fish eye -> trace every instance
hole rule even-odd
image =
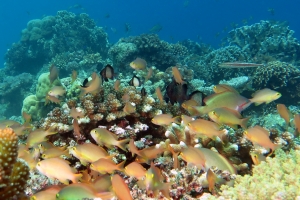
[[[190,124],[192,123],[188,123],[188,126],[192,125]]]
[[[281,95],[279,94],[281,93],[276,93],[277,96]]]
[[[46,154],[42,154],[42,158],[45,158],[46,156]]]
[[[72,150],[76,150],[76,147],[72,147]]]
[[[37,163],[38,166],[42,165],[39,163],[41,162]]]
[[[244,131],[244,134],[247,135],[249,133],[246,131]]]
[[[216,86],[212,87],[215,88],[216,88]]]
[[[217,113],[214,111],[212,111],[212,114],[215,115]]]

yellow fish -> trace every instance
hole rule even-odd
[[[156,115],[151,121],[153,124],[160,125],[160,126],[165,125],[167,126],[171,124],[171,123],[175,123],[179,124],[180,122],[179,123],[179,118],[178,116],[173,118],[174,117],[170,114],[159,114],[161,115]]]
[[[252,99],[248,99],[253,103],[255,103],[255,105],[259,105],[263,103],[265,103],[267,104],[271,102],[276,100],[281,97],[281,93],[275,91],[267,88],[260,90],[256,92],[252,95],[253,97]]]
[[[78,181],[82,176],[82,174],[76,174],[72,171],[75,171],[69,166],[69,162],[63,159],[59,158],[52,158],[44,160],[43,160],[37,163],[36,167],[40,173],[46,176],[50,179],[54,179],[55,178],[59,180],[60,182],[65,184],[68,185],[70,179],[73,183],[77,183]]]
[[[116,135],[112,133],[104,128],[96,128],[92,130],[91,131],[90,133],[92,137],[97,143],[97,144],[102,145],[102,144],[108,148],[110,149],[114,147],[112,146],[116,146],[118,147],[124,151],[126,151],[125,145],[129,142],[129,139],[126,139],[118,141]]]
[[[104,158],[100,158],[100,159],[92,163],[90,166],[91,169],[98,172],[102,174],[108,173],[110,174],[114,172],[115,170],[122,171],[124,170],[124,165],[126,160],[118,164],[116,164],[111,160]]]
[[[182,148],[180,155],[183,160],[189,164],[187,165],[193,165],[200,169],[204,169],[205,167],[205,157],[203,153],[198,149],[194,147],[188,146],[184,148]]]
[[[209,121],[202,119],[198,119],[188,123],[188,127],[191,132],[198,135],[199,133],[200,135],[202,134],[212,139],[215,139],[215,137],[219,137],[221,139],[223,135],[227,133],[227,131],[226,129],[222,130],[219,130],[219,125],[214,122]]]
[[[144,59],[137,57],[135,60],[130,63],[130,67],[131,67],[136,70],[143,70],[147,68],[147,63]]]
[[[109,156],[107,152],[101,147],[91,143],[84,143],[71,148],[70,149],[70,154],[71,154],[80,160],[81,164],[86,165],[88,164],[86,163],[91,163],[96,161],[100,159],[101,158],[105,158]]]
[[[213,88],[213,91],[216,93],[220,93],[228,91],[233,92],[238,94],[239,92],[232,87],[228,85],[224,84],[217,84],[219,85],[215,85]]]
[[[45,159],[57,157],[59,157],[63,155],[67,156],[65,157],[70,157],[70,155],[68,151],[65,147],[54,147],[52,148],[51,148],[47,150],[42,154],[42,158]]]
[[[247,128],[247,123],[249,119],[250,118],[246,118],[242,119],[242,117],[240,113],[235,110],[223,107],[221,108],[217,108],[209,112],[208,114],[210,118],[210,119],[219,124],[225,124],[235,129],[237,129],[237,126],[235,125],[239,125],[245,129]]]
[[[42,129],[37,129],[29,133],[28,137],[27,138],[27,145],[28,147],[32,147],[36,144],[46,141],[47,139],[46,137],[50,135],[56,134],[58,132],[51,130],[51,128],[47,130],[46,131]]]
[[[177,67],[172,67],[172,73],[176,83],[181,84],[186,84],[185,80],[184,82],[183,80],[181,74],[178,69]]]

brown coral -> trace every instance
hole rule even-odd
[[[0,164],[1,162],[0,169],[0,199],[20,199],[24,197],[24,192],[27,180],[29,177],[29,169],[27,165],[21,160],[17,160],[18,152],[18,139],[14,131],[10,128],[6,128],[2,130],[0,128]]]

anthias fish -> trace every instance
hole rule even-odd
[[[264,66],[264,64],[249,63],[245,62],[227,62],[219,64],[219,67],[224,68],[241,68],[256,67]]]

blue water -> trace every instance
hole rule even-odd
[[[78,14],[84,12],[90,15],[90,17],[96,21],[98,26],[105,27],[108,34],[110,43],[115,43],[119,38],[131,35],[137,35],[148,32],[154,25],[159,24],[163,27],[159,34],[160,38],[169,42],[175,42],[186,39],[207,43],[216,48],[221,44],[221,39],[225,37],[228,31],[232,29],[231,24],[235,22],[239,26],[244,25],[243,20],[249,24],[253,24],[262,20],[284,20],[289,22],[291,29],[295,31],[295,37],[300,39],[300,28],[298,19],[300,2],[291,0],[228,0],[153,0],[149,1],[125,0],[121,1],[113,0],[106,1],[102,0],[77,1],[67,0],[25,0],[0,1],[0,24],[1,28],[0,51],[1,58],[0,62],[4,63],[4,55],[11,44],[20,40],[20,31],[25,28],[28,21],[48,15],[55,15],[58,10],[67,10]],[[130,24],[131,30],[128,34],[125,31],[125,23]],[[274,9],[274,14],[267,10],[271,8]],[[4,67],[1,63],[0,67]]]

